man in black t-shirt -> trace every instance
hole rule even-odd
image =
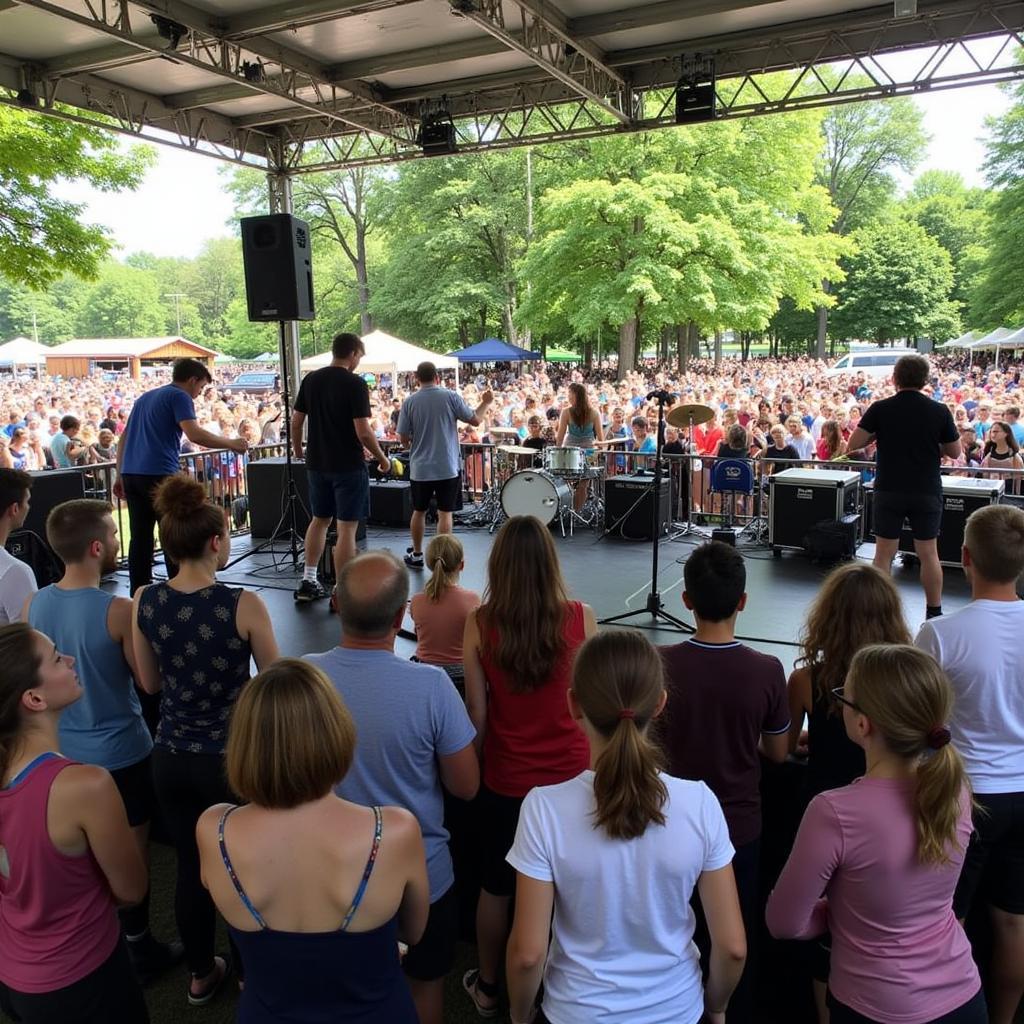
[[[931,374],[928,361],[920,355],[902,356],[895,364],[893,379],[898,394],[870,405],[848,440],[848,451],[858,451],[875,439],[877,446],[877,471],[873,511],[876,540],[874,565],[888,573],[897,550],[904,520],[909,520],[926,598],[926,617],[940,616],[943,576],[936,543],[942,519],[941,456],[956,458],[961,450],[958,432],[948,407],[922,394]]]
[[[331,520],[337,519],[337,541],[334,551],[335,579],[339,578],[342,567],[356,554],[356,534],[359,522],[369,513],[369,480],[364,454],[364,447],[375,457],[382,473],[390,471],[390,461],[380,448],[371,425],[369,392],[366,382],[354,372],[365,351],[361,337],[350,333],[339,333],[332,341],[332,363],[304,377],[295,400],[291,423],[291,440],[294,457],[301,462],[305,456],[311,518],[305,537],[305,564],[303,580],[294,595],[297,602],[309,602],[328,595],[316,577]],[[303,431],[308,417],[308,438],[304,454]]]

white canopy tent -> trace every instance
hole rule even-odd
[[[21,335],[0,346],[0,366],[5,367],[32,366],[39,367],[45,363],[45,356],[48,347]]]
[[[938,347],[942,349],[963,348],[969,348],[971,343],[975,340],[975,333],[970,331],[957,338],[946,342]]]
[[[1000,351],[1006,349],[1024,348],[1024,328],[1014,330],[1000,327],[979,339],[964,346],[970,351],[973,362],[973,352],[995,350],[995,367],[998,368]]]
[[[359,365],[359,373],[371,372],[376,374],[391,373],[393,380],[399,371],[413,371],[420,362],[430,361],[439,369],[454,369],[458,380],[458,359],[410,344],[378,330],[362,336],[366,352]],[[300,365],[303,373],[329,365],[332,354],[328,351],[302,360]]]

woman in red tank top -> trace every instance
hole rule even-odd
[[[0,800],[0,1009],[25,1024],[109,1024],[141,1024],[149,1020],[144,1000],[120,933],[115,903],[139,903],[147,891],[147,871],[116,786],[106,769],[72,762],[59,754],[58,720],[61,710],[81,697],[81,689],[70,658],[57,653],[51,640],[21,623],[0,627]]]
[[[467,707],[477,731],[477,746],[482,755],[483,782],[478,800],[478,829],[483,838],[481,889],[476,916],[480,967],[466,973],[462,983],[479,1011],[489,1017],[497,1005],[499,969],[504,956],[509,906],[514,886],[514,871],[505,859],[514,838],[522,800],[532,787],[567,781],[590,766],[587,738],[569,712],[567,700],[573,658],[585,639],[598,631],[590,606],[569,600],[550,531],[532,516],[513,516],[497,534],[488,562],[488,582],[483,604],[468,617],[463,642]]]

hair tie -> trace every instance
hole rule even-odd
[[[951,736],[949,729],[943,726],[936,726],[927,734],[926,741],[927,746],[932,750],[939,750],[950,742]]]
[[[618,719],[622,720],[626,719],[633,720],[636,714],[635,710],[631,708],[621,708],[618,713]]]

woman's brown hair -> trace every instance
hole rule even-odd
[[[224,535],[228,529],[224,509],[210,502],[202,485],[182,472],[169,477],[159,484],[154,495],[154,507],[159,517],[159,534],[163,551],[175,562],[201,559],[211,538]]]
[[[6,774],[13,750],[22,733],[23,723],[20,708],[23,694],[38,685],[41,660],[36,647],[36,631],[24,623],[19,622],[0,626],[0,665],[4,666],[0,678],[0,781]]]
[[[437,534],[431,539],[426,550],[426,565],[432,573],[424,586],[423,591],[430,601],[438,601],[454,582],[460,571],[464,558],[464,550],[460,541],[451,534]]]
[[[851,663],[847,681],[855,706],[876,726],[889,752],[916,763],[915,815],[919,861],[924,864],[948,863],[950,846],[955,844],[967,780],[961,755],[949,741],[947,725],[951,717],[954,699],[952,687],[944,672],[930,655],[909,644],[874,644],[859,650]]]
[[[824,442],[828,453],[827,458],[832,459],[841,453],[843,440],[841,431],[838,424],[833,418],[824,422],[821,429],[821,437]]]
[[[667,790],[659,774],[662,756],[648,737],[648,726],[661,707],[664,694],[664,667],[658,651],[637,630],[602,633],[587,640],[576,654],[571,691],[590,725],[608,742],[594,765],[595,827],[603,828],[611,838],[628,840],[641,836],[651,824],[663,825]]]
[[[585,387],[579,383],[571,383],[568,387],[568,391],[570,406],[570,417],[575,425],[580,428],[584,428],[588,425],[590,417],[590,406]]]
[[[810,668],[818,696],[826,701],[836,714],[840,710],[831,699],[831,691],[842,685],[853,657],[861,647],[877,643],[910,644],[911,636],[904,619],[900,597],[890,577],[870,564],[851,563],[835,569],[821,586],[808,614],[801,641],[802,653],[797,663]]]
[[[513,516],[506,521],[497,534],[488,559],[488,582],[478,614],[482,646],[488,647],[491,661],[508,676],[512,692],[527,693],[537,689],[546,682],[565,646],[564,631],[568,599],[555,547],[548,528],[531,516]]]
[[[315,666],[301,659],[285,658],[272,663],[244,686],[233,710],[226,750],[227,779],[232,790],[241,799],[266,808],[287,809],[322,798],[344,778],[352,764],[357,734],[349,711],[325,675]]]

